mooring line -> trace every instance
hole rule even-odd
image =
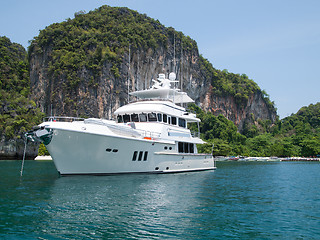
[[[20,177],[22,177],[23,173],[24,164],[26,151],[27,141],[28,139],[26,135],[25,138],[25,143],[23,157],[21,169],[20,173]]]

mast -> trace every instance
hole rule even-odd
[[[130,43],[129,46],[129,56],[128,63],[129,61],[128,73],[127,88],[127,96],[128,94],[127,99],[128,97],[127,101],[129,104],[130,100],[129,91],[130,75],[130,68],[131,70],[130,65],[131,61],[130,59],[131,55],[130,48]]]
[[[175,33],[174,35],[174,61],[173,59],[174,63],[174,68],[173,72],[176,73],[176,66],[175,53]]]

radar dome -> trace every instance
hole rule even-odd
[[[176,74],[173,72],[172,71],[169,75],[169,80],[174,81],[176,78]]]

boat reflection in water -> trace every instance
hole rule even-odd
[[[96,177],[90,176],[80,176],[57,178],[50,191],[49,207],[44,208],[46,217],[39,226],[39,233],[45,231],[50,236],[79,236],[80,232],[85,239],[92,237],[98,237],[123,239],[127,238],[142,237],[149,238],[161,236],[165,238],[176,237],[186,229],[193,228],[194,224],[193,220],[202,214],[194,209],[204,204],[201,197],[209,181],[215,172],[208,171],[199,173],[191,172],[179,174],[159,175],[141,174],[137,175],[109,176]],[[87,225],[88,229],[84,231]]]

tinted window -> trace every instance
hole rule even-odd
[[[124,116],[123,114],[123,119],[124,123],[130,122],[130,115],[125,114]]]
[[[176,117],[171,117],[171,123],[172,125],[176,125],[177,124],[177,120]]]
[[[122,115],[118,115],[117,118],[118,123],[122,123],[123,121]]]
[[[194,153],[194,144],[193,143],[189,143],[189,153]]]
[[[185,142],[184,145],[184,151],[185,153],[189,153],[189,149],[188,146],[189,144]]]
[[[132,161],[136,161],[137,157],[138,151],[134,151],[134,152],[133,156]]]
[[[163,122],[167,123],[167,115],[165,114],[163,114]]]
[[[140,114],[139,113],[139,118],[140,122],[146,122],[147,120],[147,115],[144,113]]]
[[[179,118],[179,125],[180,127],[184,127],[185,129],[186,125],[186,120],[181,118]]]
[[[138,114],[131,114],[131,118],[133,122],[139,122],[139,119]]]
[[[148,153],[148,151],[145,151],[144,156],[144,157],[143,161],[147,161]]]
[[[161,113],[157,113],[158,122],[162,122],[162,114]]]
[[[155,113],[148,113],[148,118],[149,122],[153,121],[157,121],[157,117]]]
[[[183,142],[178,142],[178,152],[181,153],[183,152]]]

